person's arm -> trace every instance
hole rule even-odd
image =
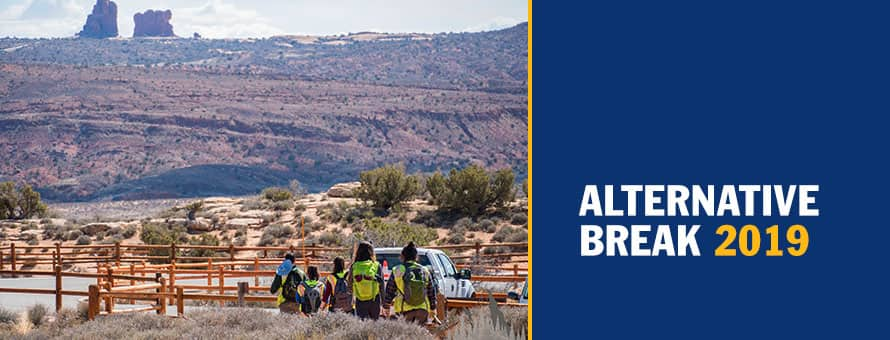
[[[388,309],[392,305],[393,301],[396,296],[397,292],[397,286],[395,280],[395,276],[391,275],[389,280],[386,286],[383,305],[384,309]]]
[[[332,286],[328,279],[327,281],[326,279],[322,300],[323,302],[328,304],[332,303],[331,299],[333,294],[331,294],[332,288]]]
[[[427,286],[427,297],[429,301],[431,313],[435,312],[437,305],[437,283],[435,278],[430,273],[430,279]]]
[[[378,270],[377,274],[375,278],[378,282],[379,294],[381,297],[385,295],[386,287],[386,283],[384,282],[382,269],[383,268],[378,266]]]
[[[270,293],[275,295],[280,288],[281,286],[282,277],[281,276],[276,274],[272,282],[270,289]]]

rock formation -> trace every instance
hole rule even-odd
[[[135,27],[134,32],[134,37],[171,37],[175,36],[172,25],[169,22],[172,17],[172,12],[169,10],[163,11],[157,10],[148,10],[143,13],[136,13],[134,16]]]
[[[346,183],[342,183],[336,184],[330,188],[327,192],[327,196],[331,197],[342,198],[349,198],[354,197],[355,191],[361,186],[361,182],[348,182]]]
[[[76,35],[86,38],[105,38],[118,36],[117,15],[117,5],[113,1],[107,0],[97,0],[93,7],[92,12],[88,17],[82,31]]]

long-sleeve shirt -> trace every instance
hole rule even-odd
[[[399,291],[396,281],[396,275],[391,275],[386,285],[386,291],[383,306],[385,308],[389,308],[397,296],[403,293]],[[429,306],[431,311],[437,310],[437,284],[433,275],[429,275],[429,280],[425,289],[427,298],[429,302]]]

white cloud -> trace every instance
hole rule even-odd
[[[24,0],[9,5],[4,8],[0,8],[0,35],[7,36],[34,37],[61,37],[72,36],[81,28],[86,17],[83,13],[87,11],[76,0]]]
[[[265,18],[253,10],[240,8],[230,3],[226,3],[221,0],[211,0],[202,6],[193,8],[185,8],[174,11],[173,19],[171,21],[177,34],[181,36],[190,36],[194,31],[205,37],[212,38],[232,38],[263,37],[284,34],[285,31],[273,25]]]
[[[465,28],[462,32],[474,32],[489,31],[498,30],[511,27],[516,25],[524,21],[518,19],[506,17],[495,17],[485,22]]]

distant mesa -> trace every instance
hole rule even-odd
[[[135,13],[134,18],[135,25],[134,32],[134,37],[174,37],[173,27],[170,23],[172,16],[172,10],[167,10],[163,11],[159,10],[148,10],[143,13]]]
[[[88,17],[82,31],[77,34],[79,37],[88,38],[106,38],[118,36],[117,15],[117,5],[113,1],[107,0],[97,0],[93,7],[92,12]]]

